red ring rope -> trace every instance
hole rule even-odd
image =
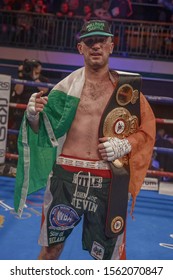
[[[9,106],[13,108],[24,109],[26,109],[27,105],[25,104],[9,103]]]
[[[173,124],[173,120],[169,119],[166,119],[156,118],[156,122],[159,123],[169,124]]]
[[[160,171],[154,170],[149,170],[148,169],[147,174],[154,175],[161,177],[173,177],[173,172]]]
[[[24,109],[26,109],[27,105],[25,104],[11,103],[9,103],[9,106],[13,108]],[[173,120],[171,119],[166,119],[156,118],[156,122],[158,123],[169,124],[173,124]]]

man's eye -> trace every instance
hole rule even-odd
[[[92,39],[88,39],[90,40],[86,40],[85,44],[88,45],[92,45],[94,42],[94,40]]]
[[[100,38],[98,41],[98,42],[103,43],[106,41],[105,38]]]

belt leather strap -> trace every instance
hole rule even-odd
[[[129,182],[130,178],[129,165],[125,165],[119,168],[115,166],[112,162],[109,163],[111,170],[112,174],[112,178],[109,193],[109,197],[107,211],[107,217],[106,221],[105,232],[106,236],[110,238],[114,238],[123,232],[125,227],[127,210],[128,202],[128,190]],[[141,82],[141,78],[139,74],[124,73],[122,72],[119,76],[118,82],[117,86],[112,95],[106,107],[101,119],[99,130],[99,137],[105,136],[103,133],[105,120],[109,113],[116,108],[122,107],[127,110],[133,115],[137,117],[140,125],[140,100]],[[139,96],[135,102],[129,102],[125,105],[120,105],[117,101],[117,95],[118,91],[123,84],[129,85],[134,89],[138,91]],[[105,135],[109,137],[113,135]]]

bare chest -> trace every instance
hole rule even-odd
[[[78,109],[79,113],[82,112],[89,115],[97,114],[101,115],[108,102],[112,94],[114,88],[111,82],[109,82],[104,84],[99,84],[97,83],[93,84],[89,83],[84,86],[82,94]]]

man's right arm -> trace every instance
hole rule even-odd
[[[45,105],[47,104],[48,98],[47,96],[42,97],[42,96],[44,93],[45,92],[41,91],[40,92],[32,94],[29,100],[26,111],[26,115],[28,120],[31,127],[35,133],[38,133],[39,127],[39,113],[43,111]]]

